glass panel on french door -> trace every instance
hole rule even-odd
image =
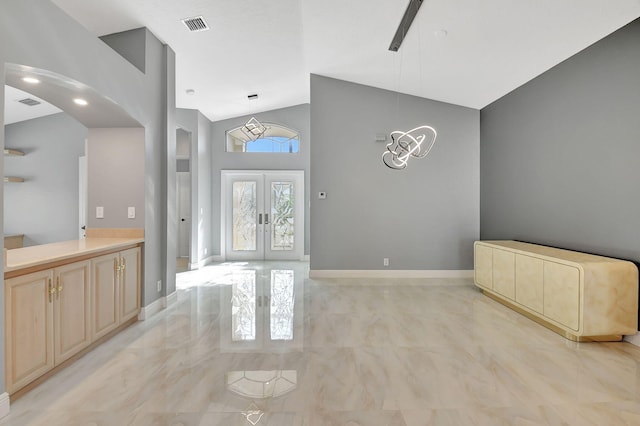
[[[295,194],[293,182],[271,182],[271,250],[277,251],[294,250],[294,242]]]
[[[294,314],[294,270],[271,270],[270,313],[270,334],[271,340],[293,340]]]
[[[233,221],[232,236],[232,247],[234,251],[255,251],[257,248],[257,228],[256,224],[257,208],[257,183],[254,181],[234,181],[232,190],[233,194],[232,221]]]
[[[246,271],[233,271],[232,298],[231,302],[232,306],[232,342],[256,340],[256,270],[248,270]]]

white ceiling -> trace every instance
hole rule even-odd
[[[314,73],[475,108],[481,108],[640,16],[640,0],[425,0],[399,53],[388,52],[388,47],[409,0],[273,0],[269,2],[252,0],[52,0],[97,36],[145,26],[176,52],[177,107],[199,109],[211,121],[309,102],[309,74]],[[180,19],[202,15],[212,29],[190,34]],[[246,95],[259,93],[259,100],[249,102]],[[448,36],[439,38],[434,33],[445,29]],[[195,89],[195,95],[186,95],[186,89]]]
[[[6,85],[5,86],[5,93],[4,124],[6,125],[31,119],[62,112],[60,109],[41,99],[28,92]],[[40,102],[40,105],[31,106],[18,102],[26,98],[30,98]]]

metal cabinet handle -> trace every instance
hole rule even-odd
[[[50,278],[48,279],[48,283],[49,291],[48,289],[49,297],[49,301],[50,303],[53,302],[53,295],[56,291],[52,284],[52,279]]]
[[[60,297],[60,293],[63,289],[63,288],[60,284],[60,276],[56,277],[56,289],[57,291],[56,298],[58,301]]]

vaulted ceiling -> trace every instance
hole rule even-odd
[[[99,36],[145,26],[176,52],[177,107],[201,110],[211,121],[309,102],[309,74],[313,73],[475,108],[481,108],[640,16],[640,0],[425,0],[399,53],[390,52],[388,48],[409,0],[274,0],[268,1],[246,0],[52,0],[94,34]],[[180,19],[202,15],[210,27],[209,31],[189,32]],[[259,94],[258,100],[248,100],[247,95]]]

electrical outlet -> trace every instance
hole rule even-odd
[[[101,219],[105,218],[104,217],[104,207],[100,206],[96,207],[96,218]]]
[[[161,292],[162,286],[162,282],[163,281],[159,280],[157,282],[157,292]]]
[[[383,258],[383,265],[385,266],[389,266],[389,258]]]
[[[135,207],[128,207],[128,218],[130,219],[134,219],[136,215],[135,211]]]

